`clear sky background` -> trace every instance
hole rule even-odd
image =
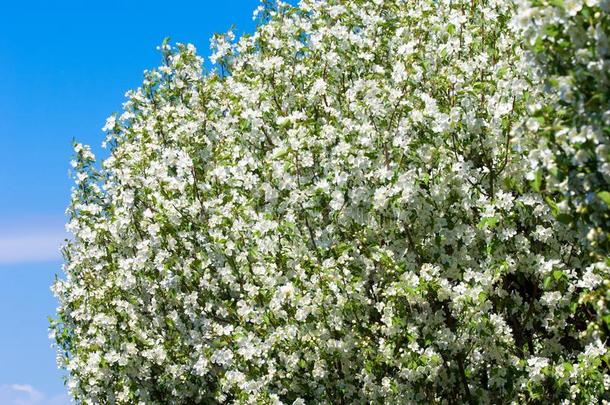
[[[101,128],[109,114],[120,110],[126,90],[140,86],[143,71],[157,66],[161,59],[155,48],[169,35],[172,42],[194,43],[203,57],[209,56],[209,39],[214,32],[226,32],[234,23],[238,32],[253,32],[252,11],[259,5],[258,0],[140,1],[49,1],[5,0],[0,13],[0,317],[0,405],[60,405],[69,403],[47,334],[47,316],[53,314],[56,303],[49,289],[55,274],[60,272],[61,260],[59,246],[63,238],[64,211],[69,199],[71,184],[68,174],[72,139],[91,144],[97,153],[103,138]]]

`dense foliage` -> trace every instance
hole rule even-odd
[[[142,88],[129,92],[123,113],[107,121],[109,156],[98,167],[88,146],[76,144],[75,181],[68,227],[74,236],[64,249],[66,277],[53,285],[61,304],[52,326],[61,365],[68,369],[71,394],[80,402],[95,404],[204,403],[300,404],[311,403],[610,403],[608,210],[610,173],[609,0],[506,1],[502,0],[302,0],[298,7],[264,2],[257,12],[259,24],[255,34],[237,39],[230,33],[213,37],[215,71],[205,73],[193,45],[162,46],[163,66],[147,73]]]

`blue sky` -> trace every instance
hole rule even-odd
[[[3,1],[0,17],[0,313],[3,321],[0,327],[0,405],[60,405],[68,403],[60,373],[55,366],[55,356],[47,336],[47,316],[53,314],[56,304],[49,289],[55,274],[60,272],[61,260],[58,247],[63,237],[64,210],[68,202],[71,183],[68,174],[72,138],[91,144],[97,153],[103,137],[101,130],[107,116],[120,109],[126,90],[140,86],[143,70],[156,67],[161,59],[155,49],[167,35],[174,42],[194,43],[205,58],[209,53],[209,39],[214,32],[224,32],[234,23],[238,32],[253,31],[252,11],[259,5],[258,0],[206,1],[112,1],[94,2],[72,1]]]

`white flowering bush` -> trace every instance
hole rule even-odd
[[[555,2],[526,2],[522,4],[520,18],[524,26],[527,40],[532,47],[543,70],[550,97],[541,106],[533,121],[542,135],[539,147],[530,152],[536,170],[531,176],[538,176],[539,185],[543,183],[554,202],[550,203],[564,222],[573,222],[583,234],[583,240],[602,255],[606,255],[609,248],[607,234],[610,227],[608,184],[610,180],[610,151],[608,143],[610,120],[610,50],[608,42],[610,31],[610,1],[590,0],[565,1],[562,7]]]
[[[608,3],[603,1],[405,0],[302,0],[298,6],[265,3],[257,10],[259,23],[255,34],[237,39],[230,33],[213,37],[215,71],[205,73],[193,45],[162,46],[163,66],[147,73],[142,87],[128,93],[123,114],[109,118],[105,127],[110,155],[98,166],[89,148],[76,143],[75,178],[68,228],[75,237],[65,245],[65,275],[52,287],[61,304],[51,326],[73,398],[84,404],[169,404],[570,403],[610,403],[608,208],[609,93],[608,88]]]

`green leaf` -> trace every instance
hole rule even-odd
[[[573,222],[573,218],[571,215],[565,214],[564,215],[563,213],[556,216],[556,219],[560,222],[567,225]]]
[[[493,253],[495,249],[496,244],[495,244],[493,240],[492,242],[488,243],[486,247],[486,253],[489,255]]]
[[[540,192],[540,188],[542,183],[542,174],[541,170],[537,170],[539,171],[536,171],[534,181],[533,179],[530,183],[532,188],[535,192]]]
[[[597,195],[606,205],[610,206],[610,192],[606,191],[602,191],[602,192],[597,193]]]
[[[492,229],[496,226],[498,222],[498,218],[494,217],[484,217],[479,221],[478,228],[481,229],[486,229],[484,228]]]
[[[508,67],[506,66],[504,66],[497,70],[497,75],[499,78],[503,78],[505,76],[508,71]]]
[[[545,200],[551,209],[552,211],[552,215],[556,218],[559,212],[559,209],[557,205],[554,200],[547,196],[546,198],[545,196]]]

